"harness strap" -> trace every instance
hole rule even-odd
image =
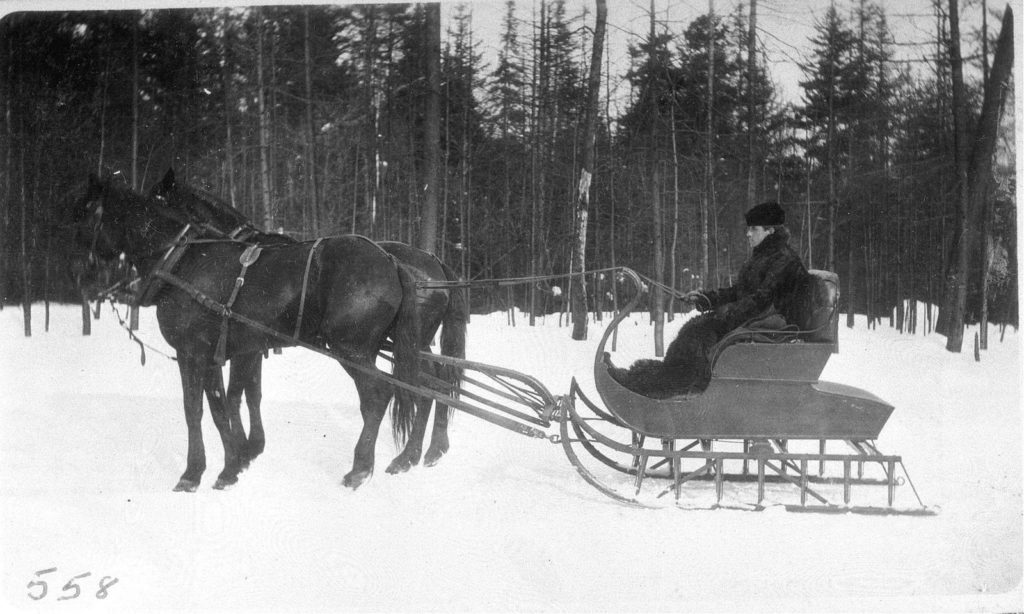
[[[232,307],[244,282],[245,276],[250,265],[258,259],[262,248],[257,245],[249,245],[239,258],[241,269],[228,300],[225,304],[221,324],[220,334],[214,356],[214,362],[219,365],[223,365],[226,361],[226,344],[230,320],[229,314]]]
[[[192,224],[186,224],[174,239],[157,264],[154,268],[154,272],[140,281],[134,293],[134,301],[136,306],[150,306],[164,284],[156,280],[159,276],[154,273],[158,271],[172,271],[184,254],[190,241],[189,233],[193,228]]]
[[[298,340],[300,334],[305,306],[308,285],[312,262],[314,256],[324,238],[322,237],[316,239],[308,254],[304,274],[300,297],[299,310],[293,335],[293,339]]]
[[[247,223],[239,226],[225,235],[229,238],[236,241],[246,241],[250,239],[255,235],[257,231],[252,225]]]

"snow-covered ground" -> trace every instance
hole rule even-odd
[[[35,306],[35,336],[24,339],[19,308],[0,311],[0,560],[4,611],[429,611],[1020,611],[1022,604],[1022,437],[1019,336],[1010,329],[1002,343],[993,328],[991,347],[977,363],[970,352],[950,355],[938,335],[905,336],[884,327],[869,331],[862,320],[840,331],[840,353],[833,356],[822,378],[865,388],[897,407],[877,443],[884,452],[901,454],[924,502],[940,511],[933,517],[795,514],[773,504],[765,512],[637,509],[617,505],[581,480],[556,444],[506,431],[468,415],[456,415],[451,427],[452,449],[439,465],[392,477],[382,470],[396,452],[385,426],[377,446],[377,473],[354,493],[341,486],[361,423],[353,384],[335,363],[317,354],[291,348],[265,362],[263,405],[268,447],[232,490],[210,489],[223,461],[222,447],[208,414],[203,418],[209,469],[197,494],[170,492],[184,467],[185,431],[177,367],[150,350],[142,367],[138,351],[106,306],[90,337],[82,337],[78,307],[54,307],[50,332],[42,332],[42,305]],[[533,374],[555,393],[566,393],[574,375],[586,386],[601,324],[591,322],[591,341],[573,342],[554,316],[536,328],[507,326],[504,313],[472,318],[467,357]],[[622,326],[617,364],[651,353],[651,328],[642,316]],[[140,337],[164,349],[153,312],[143,310]],[[913,495],[903,486],[897,500],[909,506]],[[681,322],[666,325],[669,340]],[[771,497],[794,497],[792,489]]]

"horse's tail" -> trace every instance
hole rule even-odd
[[[392,331],[394,367],[393,375],[402,382],[414,386],[419,386],[419,342],[420,330],[415,279],[405,266],[395,261],[396,267],[402,289],[402,299]],[[392,428],[395,441],[403,445],[412,429],[416,409],[415,405],[416,394],[396,386],[394,401],[391,408]]]
[[[440,342],[440,351],[443,356],[464,359],[466,355],[466,334],[469,315],[469,308],[465,287],[452,287],[449,296],[449,304],[442,321],[442,327]],[[450,396],[458,398],[463,372],[462,368],[452,365],[445,365],[442,370],[442,378],[450,387]],[[458,275],[448,266],[442,263],[442,267],[447,281],[452,282],[460,281]],[[448,408],[449,413],[453,412],[452,408]]]

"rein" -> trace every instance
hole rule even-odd
[[[117,307],[114,294],[115,290],[123,286],[128,286],[125,282],[121,281],[102,292],[99,297],[101,299],[106,298],[121,327],[128,333],[129,339],[137,343],[140,349],[140,362],[142,366],[146,366],[146,350],[147,348],[153,352],[170,360],[177,361],[177,358],[166,353],[145,342],[137,336],[122,316]]]
[[[455,281],[417,281],[415,287],[425,289],[437,289],[473,287],[503,287],[528,284],[559,279],[581,275],[590,275],[618,271],[624,267],[608,267],[597,269],[590,269],[579,272],[508,278],[461,280]],[[663,283],[636,272],[637,277],[642,281],[653,287],[659,288],[676,298],[681,299],[685,297],[685,292],[674,289]]]

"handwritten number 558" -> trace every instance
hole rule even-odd
[[[35,578],[26,585],[29,590],[28,595],[33,600],[38,601],[47,597],[49,592],[49,585],[44,577],[48,574],[55,573],[58,568],[50,568],[35,572]],[[57,597],[58,601],[77,599],[82,593],[82,588],[78,582],[91,576],[92,572],[86,572],[72,577],[63,585],[61,595]],[[107,599],[109,589],[118,582],[118,577],[104,576],[98,583],[98,589],[94,596],[98,599]]]

